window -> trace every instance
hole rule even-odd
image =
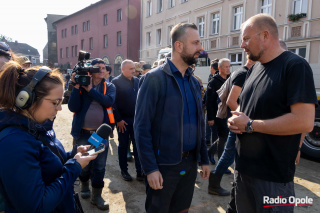
[[[66,58],[69,58],[69,49],[70,48],[66,47]]]
[[[75,27],[75,34],[78,34],[78,28],[76,24]]]
[[[119,9],[117,11],[117,20],[118,22],[122,20],[122,11],[123,10]]]
[[[65,36],[63,37],[67,37],[67,29],[65,29]]]
[[[230,54],[230,58],[231,64],[241,64],[242,62],[242,53],[236,53],[234,54]]]
[[[91,30],[90,29],[90,21],[87,21],[87,31]]]
[[[120,46],[122,45],[121,35],[121,31],[120,31],[118,32],[117,33],[117,45]]]
[[[147,32],[146,35],[146,45],[147,47],[151,46],[151,32]]]
[[[84,23],[83,21],[83,32],[86,32],[86,26],[87,26],[85,21]]]
[[[211,34],[218,34],[219,32],[219,17],[220,17],[219,13],[215,13],[213,14],[212,15],[211,30]]]
[[[72,46],[72,57],[74,57],[75,56],[74,51],[74,46]]]
[[[271,15],[272,1],[273,0],[261,0],[261,11],[259,12],[264,13]]]
[[[74,26],[72,26],[71,30],[71,34],[74,35],[75,34],[74,30]]]
[[[61,30],[61,37],[64,38],[64,30],[65,29]]]
[[[81,42],[81,50],[84,50],[84,39],[82,39]]]
[[[169,6],[168,4],[168,8],[173,8],[175,5],[175,0],[168,0]]]
[[[233,28],[231,29],[235,30],[239,30],[241,26],[242,22],[243,8],[243,6],[239,6],[234,8],[233,19]]]
[[[152,1],[150,0],[148,1],[147,2],[147,13],[146,11],[147,17],[150,17],[152,14]]]
[[[93,48],[93,38],[91,38],[93,37],[89,38],[89,46],[90,48],[88,49],[92,50]]]
[[[293,0],[292,5],[293,6],[292,11],[293,14],[306,13],[307,13],[308,0],[307,2],[307,0]]]
[[[156,34],[157,32],[156,37],[156,45],[159,46],[161,45],[161,29],[157,29]]]
[[[63,50],[64,49],[60,48],[60,58],[63,58]]]
[[[288,51],[290,51],[304,58],[306,58],[306,47],[299,47],[297,48],[288,48]]]
[[[157,4],[158,2],[157,7],[157,11],[158,13],[162,12],[163,7],[162,9],[163,1],[164,0],[157,0]]]
[[[171,44],[171,34],[170,34],[173,27],[172,25],[170,26],[168,26],[168,36],[167,40],[168,42],[167,43],[168,45]]]
[[[181,4],[182,3],[188,2],[188,0],[181,0]]]
[[[78,56],[78,45],[75,45],[75,56]]]
[[[106,13],[104,16],[104,25],[107,25],[108,23],[108,15]]]
[[[199,17],[198,20],[198,29],[200,37],[204,37],[204,25],[205,25],[204,21],[204,17]]]
[[[107,48],[108,46],[108,35],[104,35],[104,48]]]

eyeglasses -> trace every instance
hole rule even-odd
[[[56,100],[52,99],[48,99],[44,98],[44,100],[48,100],[53,102],[52,103],[57,109],[62,103],[63,99],[54,99]]]

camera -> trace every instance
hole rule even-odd
[[[74,71],[76,74],[74,78],[76,83],[82,86],[88,86],[90,83],[90,81],[91,77],[87,74],[90,73],[98,73],[100,72],[100,68],[97,66],[91,66],[88,62],[89,57],[90,59],[90,53],[81,50],[79,51],[78,62],[73,69],[73,73]]]

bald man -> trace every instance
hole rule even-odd
[[[241,30],[242,34],[242,47],[252,61],[258,61],[249,71],[248,76],[239,97],[239,106],[237,110],[232,112],[233,116],[228,121],[230,130],[237,134],[240,141],[237,145],[238,157],[236,163],[235,179],[236,183],[236,206],[238,212],[262,212],[266,210],[265,205],[270,205],[267,199],[279,197],[286,198],[295,195],[293,181],[295,170],[295,160],[299,150],[301,133],[310,132],[313,128],[317,100],[312,71],[308,63],[302,58],[293,53],[286,51],[280,46],[277,26],[273,17],[265,14],[259,14],[250,18],[242,24]],[[279,212],[293,212],[294,206],[275,206]]]

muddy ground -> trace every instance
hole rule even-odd
[[[105,186],[103,190],[103,197],[109,200],[110,206],[109,211],[105,211],[103,212],[119,213],[125,212],[132,213],[140,213],[145,212],[144,208],[145,196],[145,187],[143,182],[140,182],[134,179],[132,182],[127,182],[122,180],[118,163],[117,148],[118,143],[116,129],[114,132],[115,137],[110,140],[110,144],[106,169],[105,179]],[[294,180],[295,184],[296,196],[298,198],[303,198],[307,196],[313,199],[313,206],[307,207],[295,207],[295,212],[309,212],[316,213],[320,212],[320,163],[302,158],[299,165],[297,167]],[[229,197],[220,197],[207,194],[208,180],[202,180],[199,173],[196,182],[195,189],[191,209],[189,212],[193,213],[197,212],[202,213],[206,213],[225,212],[228,203],[230,199]],[[62,105],[63,110],[58,113],[54,126],[57,137],[63,144],[67,152],[72,149],[72,136],[70,135],[72,119],[72,114],[68,109],[67,105]],[[95,213],[102,212],[102,211],[91,205],[89,200],[81,200],[85,212]],[[233,174],[223,176],[221,186],[229,190],[232,188],[230,183],[233,179]],[[129,173],[135,178],[135,171],[134,162],[129,162]],[[211,169],[214,169],[215,165],[210,165]],[[79,187],[77,186],[74,188],[79,192]],[[233,172],[233,168],[228,168]]]

